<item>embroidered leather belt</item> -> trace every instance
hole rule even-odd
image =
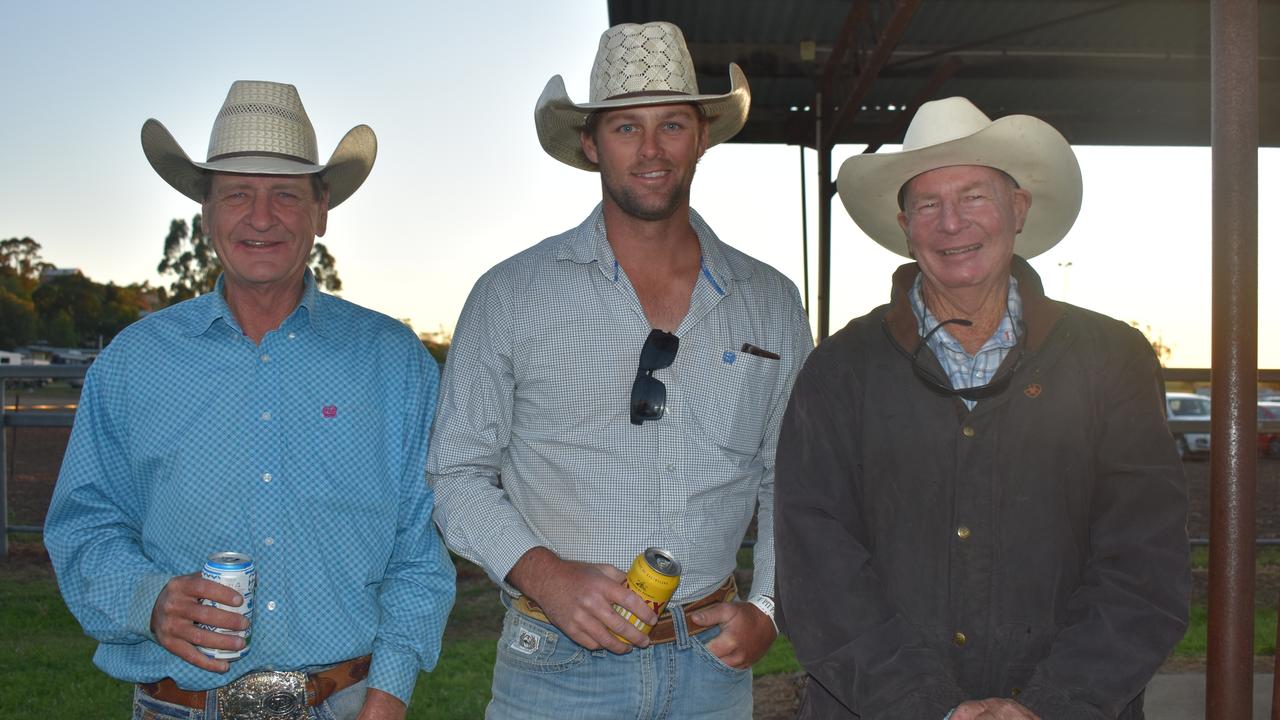
[[[151,697],[164,702],[202,710],[206,707],[207,692],[216,692],[220,717],[269,720],[306,717],[306,707],[319,705],[335,693],[352,686],[368,676],[372,656],[366,655],[315,673],[264,671],[251,672],[224,686],[212,691],[191,691],[180,688],[170,677],[154,683],[140,683],[138,688]]]
[[[689,617],[691,613],[718,603],[732,601],[737,595],[737,587],[735,577],[731,575],[719,588],[705,596],[681,606],[685,615],[686,625],[690,636],[703,632],[711,627],[698,624]],[[674,621],[669,610],[664,609],[649,635],[652,645],[672,642],[676,636]],[[512,597],[512,607],[522,614],[545,623],[552,623],[536,602],[526,596]]]

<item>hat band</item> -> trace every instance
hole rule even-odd
[[[273,158],[287,160],[309,165],[317,165],[317,162],[289,154],[258,151],[242,151],[240,152],[226,153],[211,157],[205,163],[211,163],[223,160],[244,157],[254,157]]]

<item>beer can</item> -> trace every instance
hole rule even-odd
[[[624,585],[640,597],[655,613],[660,615],[679,585],[681,572],[681,565],[665,549],[650,547],[636,557],[629,570]],[[644,634],[649,634],[652,628],[627,609],[615,604],[616,611]]]
[[[252,559],[248,554],[233,552],[215,552],[209,556],[202,568],[202,577],[233,589],[243,596],[243,603],[238,607],[222,604],[209,599],[201,599],[201,604],[240,614],[252,623],[252,618],[256,585],[256,569]],[[201,652],[210,657],[222,660],[236,660],[243,656],[248,650],[252,627],[251,623],[248,629],[239,631],[199,624],[202,629],[226,635],[233,635],[241,637],[245,640],[245,647],[239,650],[228,650],[198,647]]]

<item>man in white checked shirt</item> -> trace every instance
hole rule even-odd
[[[574,105],[557,75],[548,83],[534,111],[539,137],[548,154],[570,165],[601,174],[603,200],[581,225],[498,264],[477,282],[459,320],[445,373],[427,470],[437,497],[436,518],[453,550],[481,565],[502,588],[508,610],[494,674],[490,718],[629,717],[750,718],[752,666],[773,642],[773,463],[778,427],[794,377],[813,345],[807,320],[794,285],[775,270],[724,245],[688,204],[696,163],[707,148],[732,136],[745,123],[750,93],[739,67],[730,65],[731,91],[723,95],[699,95],[688,50],[678,28],[667,23],[616,26],[604,33],[592,75],[591,103]],[[647,547],[662,547],[683,565],[682,582],[661,618],[621,584],[625,568]],[[733,580],[737,549],[758,506],[758,532],[750,597],[738,601]],[[615,603],[655,627],[647,637],[614,612]]]

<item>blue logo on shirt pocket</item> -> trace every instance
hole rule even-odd
[[[736,354],[734,351],[726,350],[723,355],[723,362],[726,364],[731,364],[735,363],[736,359]]]

